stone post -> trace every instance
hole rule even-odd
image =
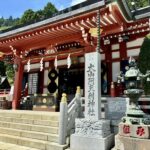
[[[76,95],[75,94],[76,100],[76,101],[78,108],[78,114],[77,118],[79,118],[83,117],[83,114],[81,104],[81,90],[80,86],[77,86]]]
[[[60,105],[60,109],[59,124],[59,143],[60,145],[64,145],[66,143],[67,129],[67,122],[68,124],[67,115],[68,108],[67,105],[67,100],[65,92],[64,94],[63,92]]]

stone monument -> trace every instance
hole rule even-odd
[[[142,73],[141,74],[134,59],[132,58],[130,58],[129,64],[129,68],[126,72],[124,76],[126,84],[126,88],[125,93],[129,98],[129,107],[127,108],[125,117],[122,118],[122,122],[119,125],[119,132],[117,136],[116,134],[115,141],[115,148],[112,150],[149,150],[150,148],[150,120],[147,116],[140,108],[138,104],[138,100],[141,95],[142,95],[143,91],[141,84],[142,84],[141,80],[144,78],[148,78],[150,74],[149,70],[144,76]]]
[[[81,119],[76,119],[75,128],[75,132],[76,133],[71,136],[71,141],[70,146],[71,150],[110,150],[111,147],[113,142],[113,136],[110,131],[110,121],[108,120],[102,120],[101,117],[101,91],[100,87],[101,83],[100,73],[101,75],[100,66],[100,52],[99,54],[100,46],[100,11],[98,11],[98,23],[97,21],[98,29],[98,34],[97,51],[92,53],[89,53],[85,55],[85,118]]]

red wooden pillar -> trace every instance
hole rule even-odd
[[[127,58],[127,49],[126,42],[124,41],[120,43],[120,56],[121,60],[126,60]]]
[[[105,48],[106,46],[105,55],[105,60],[107,64],[107,68],[108,80],[109,84],[111,84],[112,80],[112,56],[111,45],[106,45]]]
[[[20,105],[20,101],[22,88],[22,82],[23,76],[24,66],[21,61],[21,58],[16,58],[14,62],[14,65],[16,65],[15,73],[14,86],[14,92],[12,104],[12,109],[18,109]]]
[[[111,45],[105,45],[105,60],[107,64],[107,74],[108,88],[108,92],[110,95],[110,90],[112,79],[112,56]]]

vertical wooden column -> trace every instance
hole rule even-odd
[[[15,58],[14,64],[17,65],[17,69],[15,71],[14,87],[14,92],[12,104],[12,109],[18,109],[20,106],[20,102],[22,87],[22,82],[23,76],[24,64],[23,66],[21,58]]]
[[[127,59],[127,51],[126,42],[124,41],[120,43],[120,56],[121,60],[123,60]]]
[[[109,77],[107,77],[109,85],[112,81],[112,54],[111,45],[106,45],[105,48],[105,57],[107,58],[105,58],[107,65],[107,76]]]

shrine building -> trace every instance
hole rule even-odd
[[[14,82],[14,92],[12,104],[13,109],[19,108],[21,96],[21,92],[25,87],[26,83],[28,83],[28,95],[41,94],[45,94],[50,93],[51,95],[60,96],[63,92],[67,93],[70,97],[74,94],[77,86],[80,86],[84,95],[84,54],[95,51],[97,44],[97,11],[100,10],[101,45],[101,49],[100,49],[102,65],[100,66],[102,69],[101,77],[102,83],[102,94],[109,94],[110,82],[117,82],[117,76],[121,70],[124,70],[130,56],[137,58],[139,54],[141,45],[145,36],[150,32],[150,22],[147,8],[138,10],[131,11],[124,0],[119,0],[112,2],[105,0],[88,0],[82,3],[60,11],[52,17],[42,21],[31,24],[6,30],[0,31],[0,53],[2,61],[7,61],[14,64],[15,73]]]

